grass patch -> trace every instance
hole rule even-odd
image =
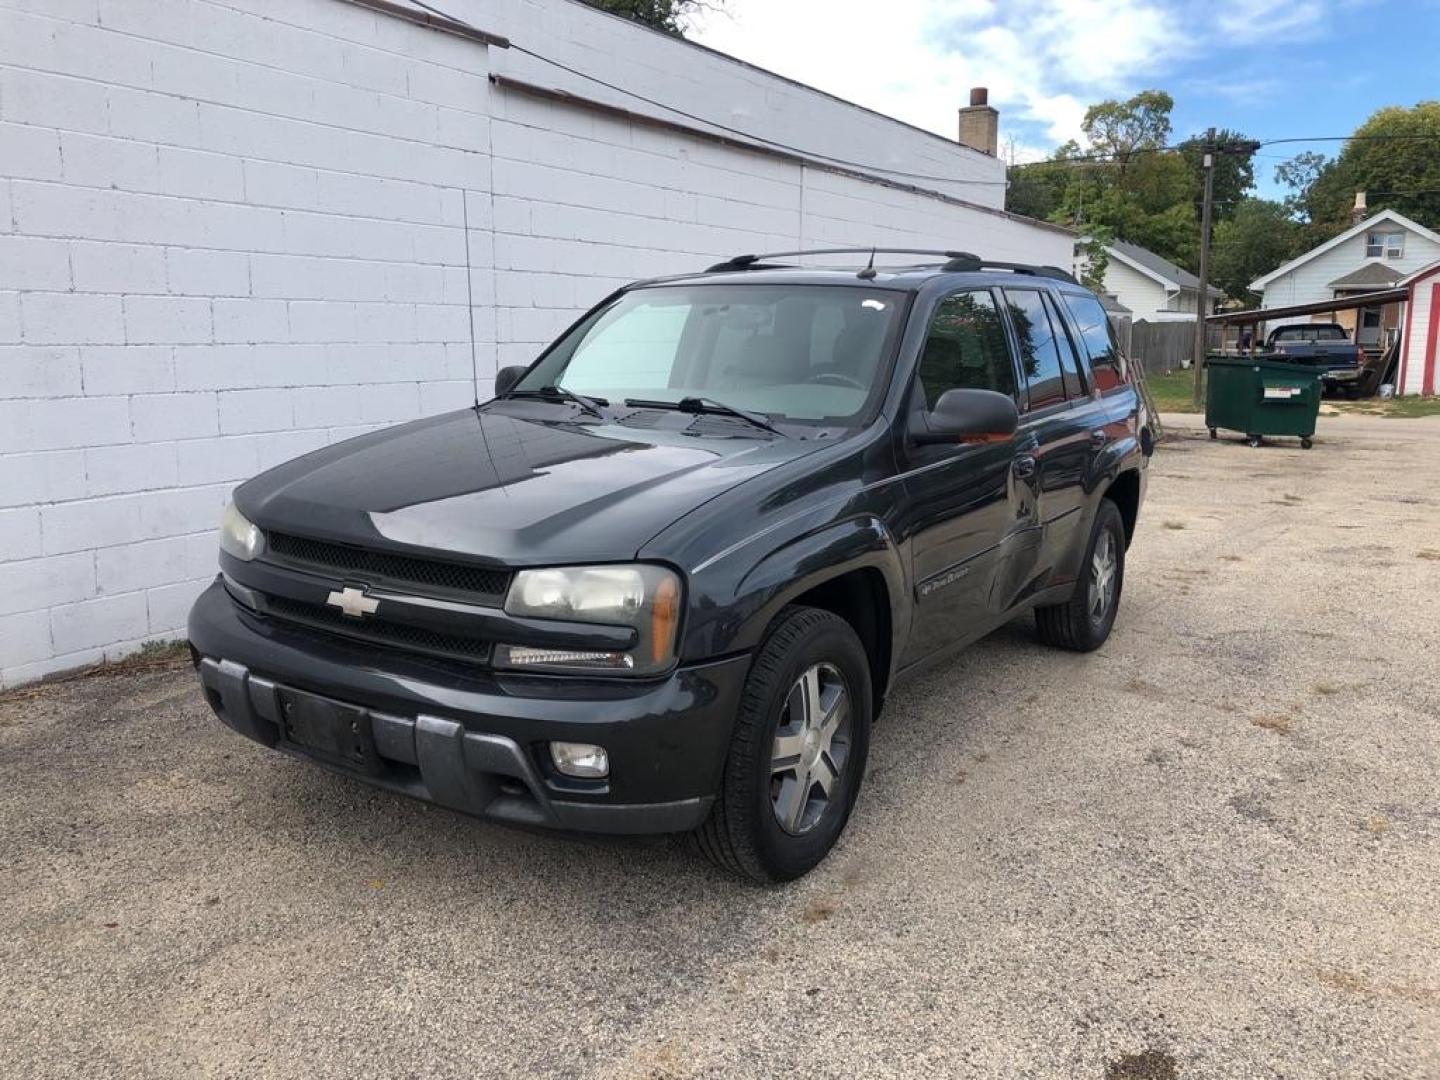
[[[1166,375],[1148,376],[1146,380],[1157,408],[1163,412],[1193,413],[1199,411],[1192,403],[1192,398],[1194,378],[1192,370],[1179,370]]]
[[[1163,528],[1170,530],[1184,530],[1186,527],[1185,523],[1172,520],[1168,520],[1163,523]]]
[[[1398,419],[1410,419],[1440,415],[1440,396],[1422,397],[1413,395],[1385,400],[1374,398],[1354,402],[1342,401],[1325,401],[1326,406],[1340,413]]]

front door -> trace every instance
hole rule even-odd
[[[901,534],[909,543],[914,589],[913,627],[902,664],[912,663],[947,646],[978,637],[996,624],[989,605],[995,573],[1012,537],[1036,519],[1028,479],[1015,476],[1016,442],[919,446],[907,439],[900,451],[907,499]],[[987,288],[960,290],[941,299],[935,307],[908,399],[910,414],[929,411],[944,391],[958,387],[989,389],[1015,396],[1018,388],[1016,371],[996,296]]]
[[[1361,308],[1359,314],[1356,335],[1356,344],[1365,349],[1374,351],[1379,349],[1381,345],[1382,323],[1382,309],[1377,306]]]

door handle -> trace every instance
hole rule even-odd
[[[1027,454],[1018,456],[1013,460],[1012,471],[1016,477],[1024,479],[1034,476],[1037,465],[1035,457]]]
[[[1108,442],[1108,433],[1103,429],[1095,429],[1090,432],[1090,441],[1092,446],[1097,448],[1102,447]]]

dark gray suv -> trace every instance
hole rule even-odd
[[[1115,618],[1152,444],[1146,414],[1097,298],[1061,271],[942,251],[917,266],[810,269],[780,260],[822,251],[738,257],[702,273],[636,283],[602,300],[529,367],[502,370],[492,401],[328,446],[239,486],[221,528],[221,574],[194,606],[188,630],[205,695],[222,721],[254,740],[392,790],[502,823],[604,833],[686,833],[716,863],[760,881],[794,879],[822,860],[844,828],[860,788],[873,723],[895,682],[1031,610],[1042,642],[1082,652],[1103,644]]]

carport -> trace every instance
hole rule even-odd
[[[1218,328],[1222,343],[1228,327],[1251,328],[1252,334],[1248,346],[1240,351],[1252,355],[1260,350],[1261,338],[1260,325],[1268,322],[1318,315],[1331,315],[1331,321],[1338,321],[1337,313],[1376,307],[1391,303],[1401,303],[1413,310],[1411,284],[1403,283],[1395,287],[1357,294],[1335,299],[1281,307],[1262,308],[1225,312],[1205,317],[1208,325]],[[1407,329],[1399,344],[1386,350],[1375,367],[1365,392],[1370,394],[1379,383],[1389,382],[1395,384],[1397,393],[1404,392],[1395,378],[1394,370],[1402,353],[1408,348],[1409,322],[1402,316],[1402,323]],[[1427,393],[1433,393],[1433,349],[1431,349],[1432,374]],[[1430,270],[1440,271],[1439,263]]]

